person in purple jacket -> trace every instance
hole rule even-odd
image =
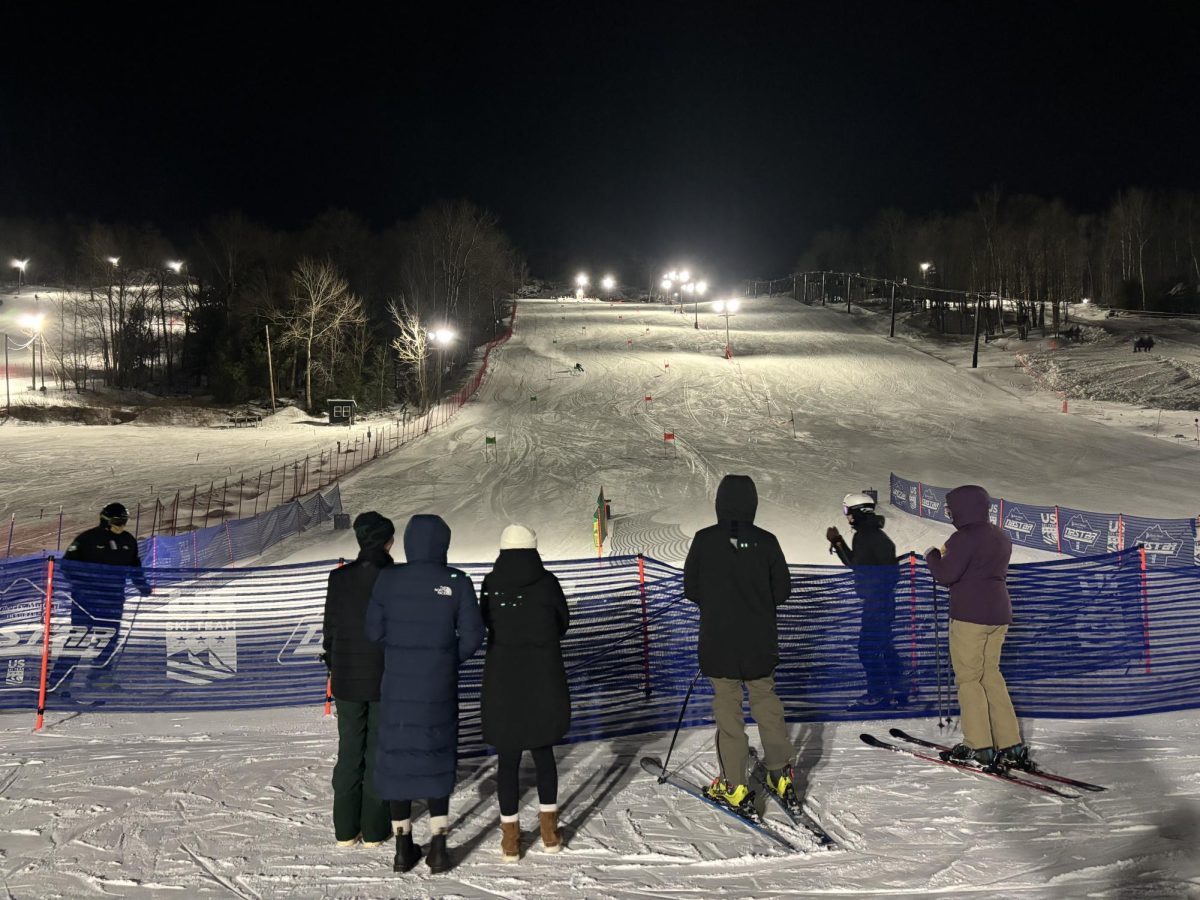
[[[963,740],[951,750],[943,752],[943,759],[973,760],[985,766],[1029,768],[1030,762],[1000,667],[1001,650],[1013,615],[1006,580],[1012,545],[1005,531],[989,521],[990,496],[982,486],[963,485],[948,492],[945,508],[956,530],[942,549],[929,548],[924,556],[935,581],[950,588],[950,655],[958,692]]]

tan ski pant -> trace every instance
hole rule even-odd
[[[758,726],[763,748],[763,763],[769,769],[781,769],[790,764],[794,751],[787,730],[782,703],[776,694],[773,676],[743,682],[736,679],[710,678],[714,689],[713,713],[717,728],[717,747],[723,777],[733,785],[747,784],[749,745],[744,726],[743,683],[749,695],[751,714]]]
[[[1007,625],[990,626],[950,620],[950,655],[958,691],[963,742],[974,749],[1010,747],[1021,742],[1018,723],[1005,681],[999,667],[1002,648],[1008,629]]]

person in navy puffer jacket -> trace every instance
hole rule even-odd
[[[409,871],[421,857],[412,839],[411,801],[428,798],[431,834],[427,863],[432,872],[446,871],[450,866],[447,845],[449,797],[454,788],[457,763],[459,667],[481,647],[485,631],[470,576],[446,565],[451,529],[438,515],[417,515],[411,518],[404,532],[405,563],[382,570],[377,578],[367,610],[366,635],[384,646],[384,670],[381,689],[381,712],[374,773],[375,793],[389,800],[397,844],[394,870]]]

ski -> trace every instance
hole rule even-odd
[[[817,841],[819,847],[825,849],[839,849],[836,840],[824,830],[820,823],[799,804],[791,805],[770,788],[767,782],[767,773],[755,750],[751,746],[750,753],[752,764],[752,778],[757,782],[760,789],[775,802],[797,827],[806,831]]]
[[[1045,771],[1035,765],[1033,769],[1017,769],[1016,771],[1059,783],[1081,790],[1093,792],[1107,791],[1106,787],[1082,781]],[[892,728],[889,733],[894,737],[916,745],[940,751],[945,751],[951,749],[950,747],[913,736],[898,728]]]
[[[976,764],[943,760],[938,756],[924,753],[881,740],[872,735],[864,733],[859,738],[868,745],[898,753],[912,756],[919,759],[950,767],[965,772],[992,778],[1022,786],[1064,799],[1079,799],[1080,795],[1061,791],[1049,785],[1015,776],[1010,774],[990,771]]]
[[[659,783],[668,784],[685,793],[726,814],[775,844],[792,852],[797,852],[797,848],[760,819],[747,816],[742,814],[728,805],[718,802],[707,796],[701,788],[672,774],[663,773],[662,763],[658,759],[651,757],[642,757],[641,767],[648,773],[654,776]]]

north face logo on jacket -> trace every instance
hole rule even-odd
[[[444,585],[439,585],[434,588],[435,593],[441,596],[452,596],[452,588]]]

